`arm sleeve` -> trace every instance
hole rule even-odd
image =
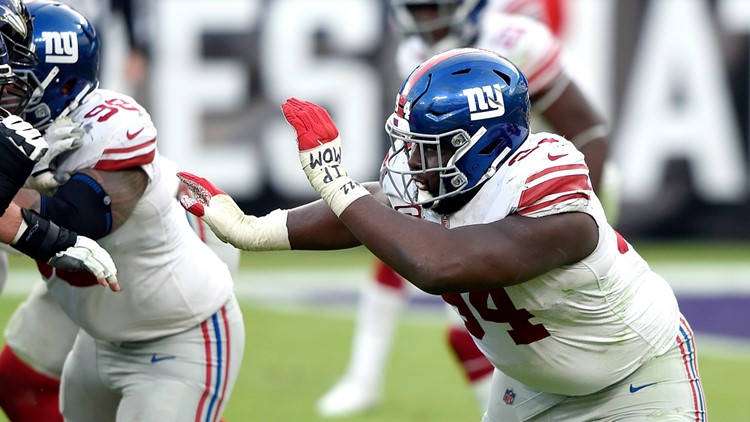
[[[111,199],[102,186],[89,176],[81,173],[76,173],[52,196],[41,196],[40,214],[50,219],[59,225],[70,228],[83,235],[96,240],[108,234],[112,228],[112,220]]]

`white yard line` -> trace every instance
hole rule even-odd
[[[332,271],[323,269],[289,270],[242,270],[236,279],[235,290],[240,301],[248,301],[265,308],[295,312],[323,312],[344,318],[354,318],[359,290],[371,278],[371,267]],[[750,295],[750,265],[707,265],[658,263],[652,266],[669,281],[678,295],[704,296],[733,294]],[[698,334],[702,354],[746,360],[750,353],[750,341],[720,337],[702,333]],[[411,306],[403,323],[410,324],[445,324],[445,306],[429,306],[432,299],[438,304],[440,299],[425,294],[412,287],[411,294],[413,299],[421,299],[427,306]],[[2,294],[7,296],[24,297],[29,293],[34,282],[39,279],[37,271],[16,269],[12,271]]]
[[[237,294],[240,299],[261,299],[265,301],[294,301],[293,297],[306,297],[323,292],[334,292],[346,295],[357,293],[362,285],[368,282],[371,276],[372,269],[367,267],[336,270],[324,269],[292,269],[256,270],[246,269],[241,271],[235,281]],[[750,294],[750,264],[695,264],[655,263],[651,267],[663,276],[672,286],[678,295],[703,295]],[[22,296],[28,294],[34,281],[38,280],[38,272],[28,269],[16,269],[11,271],[3,294]]]

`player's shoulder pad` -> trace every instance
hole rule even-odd
[[[82,120],[92,143],[99,144],[103,148],[99,159],[94,168],[101,170],[120,170],[145,165],[151,163],[155,157],[157,138],[157,130],[148,112],[130,96],[110,90],[98,89],[88,97],[86,101],[77,108],[71,118]]]
[[[569,141],[563,137],[552,133],[542,132],[532,134],[506,163],[511,177],[517,180],[524,180],[532,177],[536,174],[550,173],[550,169],[563,167],[568,168],[575,167],[577,172],[588,173],[583,154]]]
[[[572,143],[560,136],[549,133],[539,133],[531,135],[529,140],[524,145],[524,149],[517,152],[509,161],[510,179],[514,179],[513,183],[520,186],[516,212],[523,215],[540,216],[561,212],[585,210],[593,193],[588,174],[588,169],[583,156]]]

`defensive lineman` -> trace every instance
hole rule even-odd
[[[607,222],[604,211],[592,189],[583,155],[566,138],[550,133],[529,133],[528,81],[511,62],[491,51],[476,49],[455,49],[434,56],[412,71],[398,94],[394,112],[385,123],[392,145],[384,162],[381,186],[352,181],[341,163],[341,139],[328,113],[317,105],[292,98],[281,106],[285,116],[296,131],[300,163],[310,183],[323,200],[287,211],[278,210],[260,218],[244,215],[231,198],[204,179],[187,173],[180,176],[194,187],[197,199],[183,198],[182,205],[204,219],[220,237],[242,249],[334,249],[362,244],[405,278],[427,293],[440,294],[462,318],[480,350],[496,366],[484,421],[573,421],[665,418],[688,421],[705,420],[706,411],[692,331],[680,312],[671,288]]]
[[[52,2],[28,3],[34,22],[40,62],[26,74],[37,94],[28,107],[28,118],[48,132],[67,127],[82,131],[82,146],[59,160],[55,169],[55,180],[67,180],[51,196],[25,191],[24,201],[52,219],[64,220],[99,239],[121,268],[127,268],[120,280],[125,287],[118,301],[101,295],[86,277],[38,265],[50,293],[71,320],[82,328],[63,367],[60,408],[66,420],[86,421],[121,420],[217,420],[229,400],[245,348],[242,315],[232,291],[232,279],[229,269],[193,232],[174,197],[177,183],[172,166],[163,162],[156,149],[156,130],[147,112],[130,97],[103,89],[96,89],[99,40],[93,27],[84,17],[66,6]],[[38,345],[39,330],[45,330],[44,313],[24,312],[23,330],[9,330],[8,342],[20,355]],[[64,65],[45,54],[45,37],[62,32],[76,33],[78,62]],[[36,301],[37,305],[49,310],[49,305]]]

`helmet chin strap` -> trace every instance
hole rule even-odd
[[[57,75],[60,71],[59,67],[55,66],[51,70],[45,78],[39,85],[35,90],[33,94],[35,96],[39,96],[40,98],[43,96],[44,92],[51,82],[55,79]]]
[[[62,111],[58,117],[63,117],[70,113],[70,111],[78,107],[78,106],[87,95],[95,89],[97,84],[88,83],[84,88]]]

